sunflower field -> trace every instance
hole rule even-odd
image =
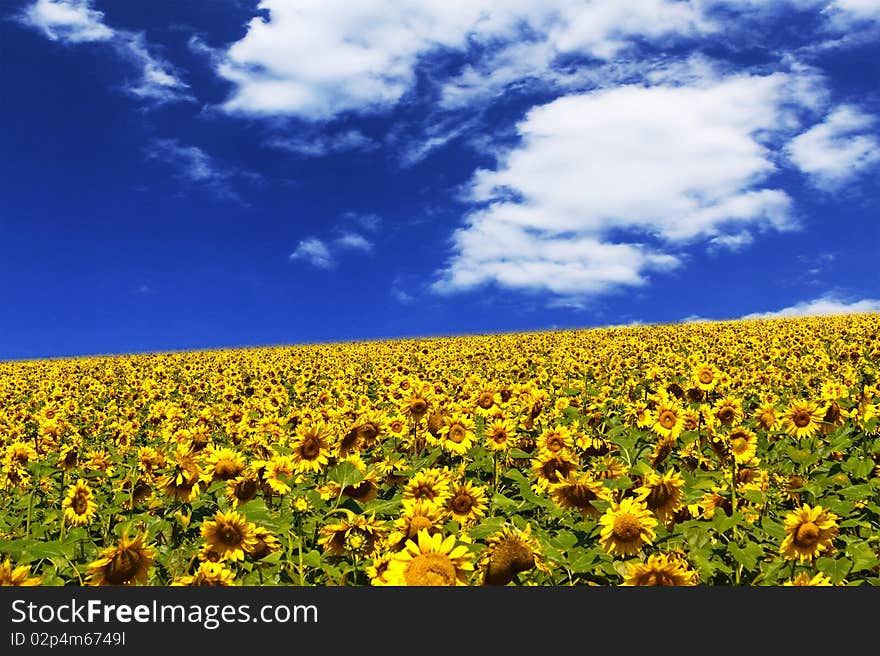
[[[257,585],[294,586],[443,585],[632,586],[874,585],[880,583],[880,314],[701,323],[9,362],[0,363],[0,585]]]

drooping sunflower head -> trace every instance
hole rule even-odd
[[[818,505],[814,507],[805,504],[798,509],[789,513],[784,520],[784,525],[787,533],[780,547],[780,552],[786,560],[807,561],[817,557],[822,553],[831,550],[833,541],[838,534],[839,528],[836,521],[839,517]]]
[[[601,512],[593,503],[609,499],[608,491],[601,482],[597,480],[588,472],[571,472],[566,476],[560,478],[557,482],[549,484],[549,492],[555,503],[565,509],[575,509],[585,517],[599,518]]]
[[[811,576],[809,572],[800,572],[793,578],[783,583],[783,586],[832,586],[834,585],[829,576],[819,572]]]
[[[117,544],[105,548],[100,551],[97,559],[88,565],[89,574],[88,579],[89,584],[102,586],[107,585],[120,586],[137,585],[146,585],[148,580],[148,572],[154,561],[155,553],[153,549],[146,545],[146,534],[141,534],[131,538],[124,534]]]
[[[521,573],[537,568],[547,573],[548,569],[544,562],[540,544],[531,534],[531,525],[527,524],[523,530],[507,525],[487,539],[487,547],[481,552],[478,564],[480,585],[504,586],[510,583]]]
[[[212,480],[220,480],[227,481],[235,478],[241,474],[246,465],[244,456],[240,452],[235,449],[226,447],[216,448],[210,445],[206,450],[206,468],[210,475]]]
[[[664,522],[673,516],[682,506],[682,493],[684,481],[680,474],[673,469],[662,475],[655,472],[649,472],[645,477],[641,486],[635,490],[637,497],[641,499],[650,511],[654,513],[659,521]]]
[[[213,562],[209,560],[201,561],[198,568],[192,575],[183,576],[176,579],[170,584],[173,586],[197,586],[201,587],[214,586],[230,586],[234,585],[235,573],[227,568],[223,562]]]
[[[258,477],[255,473],[246,473],[227,481],[225,495],[227,500],[231,503],[234,508],[255,498],[260,490],[261,483]]]
[[[375,517],[352,513],[346,509],[344,518],[338,522],[327,524],[320,529],[318,542],[328,554],[336,556],[353,555],[360,557],[370,557],[376,553],[386,536],[387,531]]]
[[[76,484],[69,487],[65,498],[62,503],[65,521],[74,526],[82,526],[88,524],[94,517],[97,510],[97,505],[94,499],[94,494],[87,484],[84,480],[78,480]]]
[[[388,566],[387,579],[391,585],[402,586],[464,586],[469,584],[470,573],[473,569],[473,559],[467,545],[458,544],[455,535],[444,537],[439,534],[432,536],[425,529],[418,533],[416,540],[409,540],[403,550],[394,554]]]
[[[7,557],[6,561],[0,562],[0,586],[40,586],[42,577],[30,577],[30,565],[27,564],[16,566]]]
[[[612,555],[621,555],[628,556],[637,554],[644,545],[653,543],[656,536],[655,529],[657,525],[657,520],[644,502],[633,498],[624,498],[618,503],[612,503],[611,507],[600,517],[599,522],[602,527],[600,533],[600,544],[606,552]]]
[[[281,546],[279,539],[270,531],[263,527],[257,526],[254,530],[254,536],[257,542],[251,547],[250,552],[251,557],[255,560],[260,560],[279,550]]]
[[[554,455],[546,452],[539,452],[537,458],[531,459],[532,472],[538,477],[533,487],[541,491],[548,489],[550,485],[559,481],[578,469],[580,465],[577,455],[571,452]]]
[[[590,462],[590,470],[595,478],[602,481],[615,479],[626,475],[628,468],[625,461],[618,457],[613,455],[606,455],[596,458]]]
[[[219,555],[221,560],[239,561],[245,559],[245,553],[251,551],[257,544],[255,526],[242,515],[233,509],[227,512],[218,511],[215,515],[213,520],[205,521],[201,528],[201,535],[209,547]]]
[[[451,486],[450,493],[445,508],[453,519],[457,520],[460,526],[465,527],[474,523],[485,513],[488,504],[485,488],[474,484],[469,481],[462,481]]]
[[[622,586],[695,586],[697,582],[697,573],[689,567],[686,560],[671,554],[651,554],[644,563],[627,563],[628,574]]]
[[[431,536],[442,532],[442,527],[447,518],[448,514],[444,508],[431,501],[420,500],[404,501],[401,515],[395,521],[391,532],[386,542],[391,550],[396,551],[404,547],[407,540],[415,540],[420,530],[426,530]]]

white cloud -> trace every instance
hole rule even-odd
[[[267,115],[282,114],[323,121],[348,111],[365,112],[389,109],[413,88],[420,59],[429,53],[446,50],[464,52],[475,44],[502,55],[489,55],[490,65],[477,65],[444,93],[446,103],[455,104],[455,86],[467,91],[491,70],[495,85],[542,72],[558,54],[577,54],[608,59],[638,39],[653,40],[673,36],[688,36],[716,29],[691,3],[671,0],[645,0],[624,5],[617,0],[596,0],[586,3],[575,0],[550,0],[540,3],[518,0],[369,0],[353,3],[342,0],[301,0],[295,4],[280,0],[263,0],[258,9],[268,11],[268,20],[258,16],[249,21],[247,35],[232,45],[216,67],[219,74],[235,84],[235,91],[223,106],[227,111]],[[517,46],[527,32],[534,35],[532,46]],[[527,63],[522,61],[523,48],[532,49]]]
[[[328,269],[335,267],[335,262],[327,246],[319,238],[310,237],[299,242],[294,251],[288,256],[292,260],[304,259],[317,268]]]
[[[333,241],[339,248],[353,250],[358,250],[366,252],[369,252],[373,250],[373,243],[371,242],[361,235],[354,233],[347,233]]]
[[[783,191],[762,186],[777,169],[769,142],[780,138],[781,127],[795,124],[787,104],[792,103],[792,87],[802,84],[795,75],[778,73],[762,76],[745,74],[701,80],[690,85],[626,86],[564,97],[529,111],[518,127],[522,142],[500,158],[495,170],[477,170],[471,181],[471,200],[484,206],[471,213],[453,238],[455,252],[433,288],[444,293],[494,282],[506,287],[547,290],[559,294],[593,294],[615,287],[645,284],[648,271],[668,270],[682,263],[678,256],[662,251],[664,244],[677,254],[685,244],[714,243],[715,247],[744,246],[756,231],[796,228],[788,197]]]
[[[23,12],[21,21],[43,32],[46,37],[52,40],[73,43],[107,41],[114,38],[114,32],[103,23],[103,12],[92,9],[88,0],[37,0]]]
[[[825,120],[791,140],[785,150],[794,164],[810,177],[816,186],[829,190],[837,188],[854,176],[880,161],[880,143],[875,135],[869,132],[877,122],[876,118],[862,112],[852,105],[841,105],[828,114]]]
[[[192,97],[185,91],[189,86],[180,80],[177,73],[171,64],[150,52],[143,33],[114,29],[105,24],[103,12],[92,9],[90,0],[36,0],[19,15],[20,22],[42,32],[46,38],[65,44],[106,43],[114,49],[119,57],[133,65],[138,72],[137,79],[125,85],[125,91],[139,98],[159,104],[177,101],[193,101]]]
[[[827,294],[814,300],[801,302],[789,307],[780,310],[760,313],[754,313],[743,316],[742,319],[759,319],[832,315],[870,313],[880,312],[880,300],[875,299],[849,300],[844,299],[834,294]]]

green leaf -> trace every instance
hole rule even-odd
[[[733,556],[736,561],[744,567],[746,571],[750,571],[754,570],[757,563],[758,558],[762,556],[764,552],[762,548],[757,544],[753,542],[749,542],[742,548],[736,544],[731,542],[728,546],[728,552]]]
[[[875,491],[873,487],[869,484],[862,484],[841,489],[838,493],[848,499],[866,499],[871,498]]]
[[[846,558],[834,559],[825,557],[817,559],[816,564],[818,569],[829,577],[835,585],[840,584],[853,567],[853,562]]]
[[[329,470],[328,475],[329,479],[339,484],[342,488],[359,483],[363,479],[363,475],[352,462],[345,460]]]
[[[488,537],[502,528],[506,521],[505,517],[487,517],[469,530],[468,533],[472,538],[479,539]]]
[[[554,545],[564,550],[568,550],[577,545],[578,543],[578,538],[573,532],[566,530],[560,530],[551,541]]]
[[[512,458],[521,459],[532,459],[532,454],[516,448],[511,448],[508,453]],[[517,470],[510,470],[513,471],[519,471]]]
[[[857,542],[847,546],[845,550],[846,554],[851,557],[853,562],[851,572],[857,572],[873,569],[880,561],[870,546],[865,542]]]

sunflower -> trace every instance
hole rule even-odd
[[[69,486],[67,494],[62,503],[62,507],[65,521],[74,526],[82,526],[88,524],[95,516],[97,509],[97,505],[94,499],[94,494],[87,484],[84,480],[78,480],[75,485]]]
[[[293,463],[296,470],[301,473],[317,473],[323,471],[329,462],[330,449],[329,442],[331,435],[330,430],[325,422],[320,420],[308,425],[304,424],[297,427],[295,436],[291,442]]]
[[[421,530],[426,530],[432,535],[442,532],[442,526],[447,517],[447,512],[441,507],[430,501],[416,500],[403,503],[403,509],[400,517],[395,520],[392,530],[388,537],[387,542],[389,548],[395,551],[404,547],[407,540],[415,539]]]
[[[758,427],[766,431],[776,431],[780,427],[781,419],[773,401],[764,401],[755,409],[753,415],[757,423]]]
[[[245,552],[249,552],[256,546],[257,542],[254,525],[246,520],[244,516],[233,509],[227,512],[219,511],[215,514],[214,519],[203,522],[201,529],[201,535],[209,547],[219,555],[221,560],[239,561],[244,559]]]
[[[818,404],[812,402],[792,399],[787,407],[783,417],[784,430],[788,434],[799,438],[804,437],[812,437],[821,429],[824,411]]]
[[[238,477],[245,468],[245,458],[241,453],[232,448],[225,447],[217,448],[212,445],[207,448],[206,453],[207,476],[212,480],[219,480],[226,481]]]
[[[458,455],[463,455],[468,452],[475,443],[476,438],[475,431],[475,421],[463,413],[457,412],[446,418],[444,425],[439,430],[439,438],[441,447],[446,451]]]
[[[684,410],[678,402],[668,398],[665,398],[660,400],[653,412],[653,423],[651,426],[651,430],[662,438],[667,439],[674,439],[678,437],[684,429]]]
[[[695,571],[689,568],[687,562],[681,558],[668,554],[651,554],[645,563],[627,563],[628,574],[622,586],[695,586],[697,582],[697,575]]]
[[[508,450],[514,446],[516,438],[515,435],[515,426],[514,422],[508,419],[499,418],[488,422],[485,428],[485,441],[486,447],[492,452]]]
[[[554,455],[564,453],[572,450],[574,446],[574,438],[570,430],[563,426],[544,429],[538,437],[536,441],[536,447],[540,450]]]
[[[644,502],[647,507],[657,518],[660,522],[664,522],[671,518],[682,506],[682,489],[684,485],[684,481],[679,473],[675,471],[669,471],[665,474],[661,475],[655,472],[649,472],[645,477],[640,487],[635,490],[638,499]]]
[[[698,389],[705,391],[710,391],[715,388],[719,380],[720,372],[716,367],[711,364],[704,362],[695,367],[692,374],[692,380]]]
[[[226,568],[224,563],[220,562],[202,561],[194,574],[180,577],[171,582],[170,586],[233,586],[235,576],[234,572]]]
[[[472,400],[476,412],[485,416],[490,414],[499,408],[503,403],[502,395],[499,390],[491,386],[483,386],[473,395]]]
[[[451,478],[448,470],[437,468],[425,468],[415,473],[403,487],[403,500],[417,500],[430,501],[442,506],[446,503],[451,493]]]
[[[282,496],[288,493],[292,489],[289,482],[296,470],[295,460],[293,456],[275,454],[268,460],[258,462],[261,466],[261,479],[265,490],[267,494],[274,494]]]
[[[656,441],[650,457],[651,459],[651,466],[656,468],[666,460],[673,451],[676,445],[676,440],[667,438]]]
[[[269,530],[259,526],[254,527],[254,535],[256,542],[250,551],[251,557],[256,560],[260,560],[271,554],[280,550],[281,546],[279,539]]]
[[[393,556],[388,565],[387,578],[391,585],[400,586],[468,586],[470,573],[473,569],[472,557],[466,544],[457,545],[456,537],[452,535],[445,538],[440,534],[432,536],[425,530],[420,530],[415,540],[408,540],[404,549]]]
[[[366,569],[366,573],[372,586],[388,586],[392,584],[388,579],[388,567],[394,555],[394,552],[387,552],[379,556],[374,558],[372,562]]]
[[[656,534],[654,530],[658,522],[645,503],[634,498],[624,498],[618,503],[612,502],[611,507],[599,518],[599,523],[602,527],[600,534],[600,543],[604,550],[611,555],[636,555],[644,544],[652,544]]]
[[[428,386],[420,388],[411,388],[408,395],[404,397],[399,406],[399,411],[413,422],[418,422],[428,413],[433,395],[432,395]]]
[[[713,407],[712,417],[723,426],[730,426],[741,420],[743,416],[742,405],[740,399],[729,396],[718,400]]]
[[[337,456],[343,458],[351,453],[355,453],[370,448],[375,445],[380,437],[388,431],[387,423],[383,415],[377,412],[367,412],[360,415],[340,440],[337,449]]]
[[[592,460],[590,464],[590,469],[594,477],[599,480],[612,480],[626,475],[628,468],[625,461],[616,456],[610,455],[605,455]]]
[[[755,457],[757,446],[757,435],[752,431],[743,427],[738,427],[733,429],[727,437],[727,445],[737,464],[742,465],[748,462]]]
[[[531,534],[531,525],[527,524],[523,530],[507,525],[487,539],[487,547],[479,554],[479,585],[503,586],[513,581],[520,573],[535,569],[545,572],[550,572],[543,560],[540,544]]]
[[[103,549],[98,553],[98,558],[87,566],[89,572],[88,579],[89,585],[146,585],[148,580],[148,572],[154,561],[155,551],[150,547],[145,545],[146,535],[142,534],[131,538],[124,534],[117,544]]]
[[[784,586],[833,586],[831,579],[826,575],[820,572],[812,576],[806,572],[801,572],[792,579],[782,584]]]
[[[0,586],[39,586],[41,583],[41,577],[29,577],[30,571],[30,565],[24,565],[14,566],[8,557],[4,562],[0,563]]]
[[[325,525],[320,530],[318,544],[323,546],[325,552],[334,556],[352,555],[362,557],[369,557],[376,553],[386,535],[386,529],[372,516],[358,515],[344,508],[345,518],[338,522]]]
[[[609,498],[608,492],[600,481],[595,480],[588,472],[571,472],[566,476],[560,478],[557,482],[549,484],[549,492],[556,504],[565,509],[576,509],[585,517],[598,518],[601,514],[599,509],[592,503],[596,501],[603,501]]]
[[[547,490],[551,484],[558,482],[580,468],[580,463],[576,454],[569,452],[556,455],[539,452],[538,457],[530,460],[532,471],[537,477],[532,486],[536,492],[541,493]]]
[[[780,552],[786,560],[793,560],[806,561],[819,556],[822,552],[831,551],[832,543],[839,531],[836,521],[838,516],[824,509],[819,505],[813,507],[805,504],[798,509],[789,513],[784,520],[784,525],[787,533],[780,547]]]
[[[450,495],[446,503],[446,509],[452,518],[458,521],[459,525],[464,527],[474,523],[485,513],[487,505],[486,491],[484,487],[475,485],[468,481],[463,481],[452,486]]]
[[[260,490],[260,481],[255,473],[246,473],[226,482],[225,496],[234,509],[240,504],[245,503],[255,498]]]
[[[156,482],[157,487],[163,489],[166,495],[179,501],[190,502],[197,498],[201,492],[200,485],[202,477],[202,471],[200,466],[193,457],[191,449],[187,447],[177,447],[174,463],[171,466],[170,470],[158,478]]]

